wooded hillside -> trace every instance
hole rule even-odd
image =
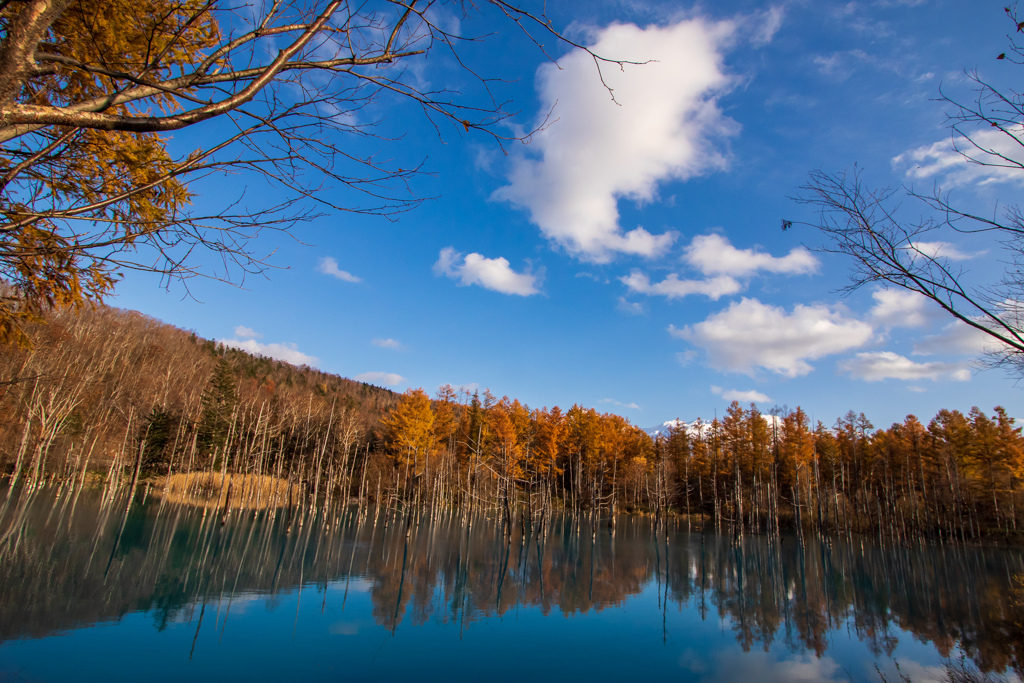
[[[555,508],[681,514],[694,526],[774,534],[787,527],[834,534],[873,533],[899,541],[920,538],[974,541],[988,537],[1018,537],[1024,503],[1024,438],[1014,420],[999,406],[991,417],[975,407],[968,415],[945,409],[927,424],[913,417],[878,431],[864,414],[851,412],[831,425],[812,425],[802,408],[765,413],[733,403],[721,421],[680,423],[654,438],[620,416],[580,406],[533,409],[514,399],[441,387],[433,398],[417,388],[400,396],[387,390],[228,348],[136,313],[101,307],[57,314],[31,328],[32,349],[7,348],[0,359],[0,467],[14,486],[99,481],[112,495],[169,475],[209,472],[186,487],[223,488],[233,475],[260,475],[260,481],[285,481],[313,506],[356,498],[363,504],[494,511],[507,521],[534,519]]]
[[[235,472],[266,471],[301,472],[317,449],[321,458],[328,435],[347,451],[358,443],[378,442],[379,417],[398,397],[388,390],[225,347],[140,314],[101,306],[89,310],[56,312],[30,329],[32,349],[6,348],[0,358],[0,463],[18,481],[31,485],[47,479],[66,480],[84,477],[88,471],[115,471],[131,477],[137,463],[141,476],[226,467]]]

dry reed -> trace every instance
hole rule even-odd
[[[282,507],[299,498],[299,487],[283,479],[267,475],[245,474],[223,474],[216,472],[177,473],[154,481],[154,490],[158,495],[162,494],[167,502],[210,508],[224,508],[226,497],[228,509],[254,510],[275,507]]]

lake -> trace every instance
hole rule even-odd
[[[0,523],[0,681],[174,681],[309,680],[524,681],[528,680],[815,681],[949,681],[949,669],[996,672],[1012,682],[1024,669],[1024,554],[1018,549],[880,545],[867,536],[827,540],[703,533],[675,520],[657,531],[652,517],[618,516],[613,533],[607,516],[555,515],[525,526],[520,516],[509,536],[495,517],[482,513],[407,514],[399,510],[345,508],[288,510],[206,511],[141,493],[129,511],[124,498],[102,501],[100,493],[42,490],[7,500]]]

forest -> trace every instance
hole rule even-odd
[[[672,422],[653,436],[621,417],[582,406],[531,408],[514,399],[442,386],[433,396],[418,388],[403,394],[232,349],[134,312],[102,307],[56,311],[28,328],[32,346],[8,349],[0,359],[0,465],[11,490],[53,484],[65,487],[102,487],[105,497],[125,493],[131,498],[142,488],[223,509],[269,505],[322,508],[337,502],[394,510],[451,510],[495,515],[510,535],[514,525],[540,524],[555,510],[598,512],[613,526],[616,513],[652,514],[660,522],[672,518],[690,528],[776,536],[785,530],[840,536],[871,534],[884,542],[1019,542],[1018,515],[1024,500],[1024,436],[1004,408],[941,411],[926,423],[911,415],[887,428],[876,428],[865,414],[852,411],[829,425],[811,422],[803,408],[762,410],[734,402],[720,419]]]

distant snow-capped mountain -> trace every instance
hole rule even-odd
[[[651,438],[655,438],[659,436],[667,436],[670,429],[679,428],[685,429],[687,433],[691,437],[697,435],[698,429],[696,422],[688,423],[682,420],[677,419],[664,422],[660,425],[653,427],[643,429]],[[769,426],[781,427],[782,422],[781,417],[766,414],[762,414],[762,417]],[[699,431],[706,435],[711,429],[711,421],[702,421],[700,426]]]
[[[694,434],[693,426],[682,420],[676,419],[664,422],[660,425],[653,427],[643,429],[651,438],[655,438],[660,435],[664,436],[668,434],[669,430],[682,428]]]

